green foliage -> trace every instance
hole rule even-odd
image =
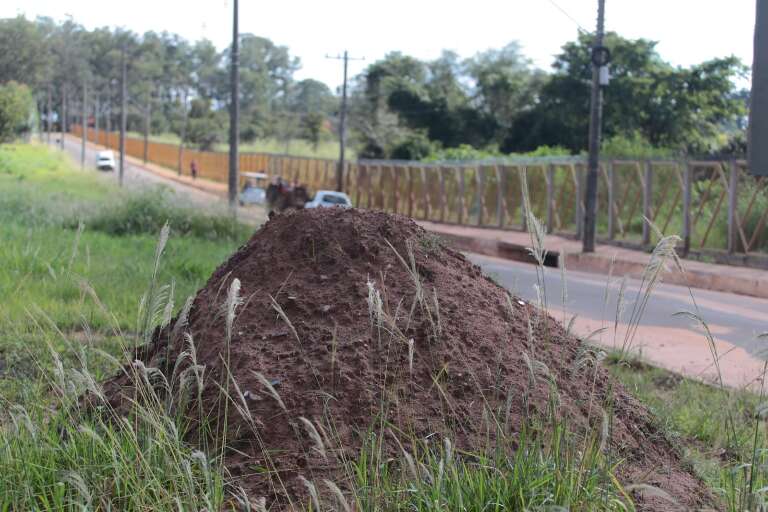
[[[90,230],[102,232],[112,236],[121,236],[145,234],[152,235],[158,232],[167,222],[176,234],[210,240],[240,240],[248,236],[250,228],[241,224],[229,217],[212,215],[173,205],[168,193],[163,189],[158,188],[148,192],[130,195],[119,203],[110,205],[83,219],[71,219],[67,225],[74,229],[82,220]]]
[[[431,154],[434,150],[435,145],[425,134],[416,132],[407,135],[400,141],[394,145],[390,152],[390,157],[394,159],[403,160],[420,160]]]
[[[632,138],[636,132],[655,147],[668,147],[695,153],[705,152],[717,145],[717,137],[724,125],[735,123],[745,112],[744,100],[734,89],[733,79],[744,67],[735,57],[713,59],[689,68],[675,68],[663,61],[655,49],[656,43],[645,39],[628,40],[614,33],[607,33],[605,45],[612,51],[611,82],[604,90],[605,102],[603,118],[604,137],[609,138],[619,135]],[[539,102],[531,109],[519,115],[502,145],[504,152],[531,149],[543,144],[558,144],[578,153],[587,147],[591,71],[590,50],[593,41],[588,34],[582,34],[577,41],[566,43],[553,65],[555,72],[541,88]]]
[[[4,84],[0,84],[0,143],[5,142],[9,142],[20,136],[30,132],[32,128],[32,114],[34,107],[34,101],[28,86],[11,81]]]
[[[566,149],[561,147],[557,147],[541,146],[532,151],[525,153],[502,154],[496,147],[489,147],[485,149],[476,149],[468,145],[462,145],[455,148],[447,148],[434,151],[423,160],[426,161],[443,161],[447,162],[456,161],[479,161],[491,159],[516,158],[552,157],[561,156],[570,156],[570,152]]]
[[[453,510],[481,511],[486,510],[542,510],[563,507],[574,510],[626,511],[633,508],[624,491],[612,475],[615,469],[600,451],[599,440],[594,438],[586,442],[569,432],[561,422],[546,425],[546,433],[537,434],[524,425],[511,445],[495,447],[488,456],[454,451],[448,443],[439,448],[416,442],[416,452],[396,460],[381,461],[376,436],[372,435],[354,465],[359,510],[409,510],[419,512]]]
[[[633,132],[626,135],[616,135],[607,139],[602,142],[601,152],[601,156],[608,157],[641,159],[650,158],[671,158],[679,156],[673,149],[654,146],[650,142],[637,132]]]

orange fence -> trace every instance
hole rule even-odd
[[[586,168],[585,159],[577,157],[503,159],[490,161],[437,163],[360,160],[346,163],[344,189],[357,207],[380,209],[430,221],[507,229],[526,230],[528,216],[524,209],[523,190],[528,187],[530,211],[542,221],[548,232],[579,236],[582,232]],[[650,219],[663,233],[683,236],[684,253],[726,253],[752,255],[768,253],[768,179],[749,176],[743,160],[709,161],[615,159],[602,161],[599,168],[597,233],[604,242],[649,247],[659,239],[645,219]],[[241,171],[262,172],[304,184],[312,191],[335,188],[335,160],[309,158],[263,153],[240,153],[239,166]],[[192,160],[196,162],[199,177],[226,183],[228,172],[228,154],[181,148],[177,145],[148,142],[146,149],[147,160],[189,176]],[[143,139],[126,138],[126,153],[137,158],[145,158],[145,147]],[[118,149],[118,134],[100,131],[98,144]],[[88,138],[95,142],[95,130],[89,130]],[[72,132],[80,137],[80,126],[73,126]]]

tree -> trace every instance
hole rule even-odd
[[[27,84],[31,87],[37,87],[43,84],[48,76],[48,69],[51,65],[49,49],[47,45],[46,34],[40,24],[26,20],[22,15],[15,18],[0,19],[0,72],[0,81],[14,81]]]
[[[30,89],[26,85],[20,84],[14,81],[10,81],[0,86],[0,143],[13,141],[15,139],[30,132],[33,126],[33,121],[34,101]]]
[[[663,61],[655,49],[656,43],[645,39],[629,40],[609,32],[604,40],[612,55],[610,84],[605,90],[603,133],[606,138],[617,136],[633,137],[636,132],[654,145],[672,147],[681,151],[700,152],[713,143],[721,125],[730,122],[743,113],[743,102],[739,102],[732,80],[742,67],[738,60],[732,57],[716,59],[688,68],[676,68]],[[544,85],[534,106],[516,118],[502,145],[504,151],[528,151],[542,145],[561,145],[575,152],[586,149],[589,114],[589,80],[591,76],[590,50],[592,42],[588,35],[581,35],[577,41],[566,43],[554,63],[555,72]]]

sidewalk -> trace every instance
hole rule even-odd
[[[545,239],[546,248],[550,254],[546,264],[559,267],[564,261],[567,269],[607,275],[613,264],[613,276],[641,278],[651,255],[645,252],[603,244],[598,244],[594,253],[589,254],[581,253],[581,241],[554,235],[548,235]],[[761,298],[768,298],[768,271],[754,268],[741,267],[688,260],[683,260],[684,274],[673,268],[664,274],[664,283],[686,285],[696,288],[751,296]],[[426,229],[437,233],[459,250],[520,261],[532,261],[527,249],[531,244],[530,234],[522,232],[442,224],[431,222],[417,221]]]
[[[556,235],[548,235],[545,240],[548,257],[545,264],[557,267],[564,262],[568,269],[607,275],[611,267],[614,276],[641,278],[650,258],[647,252],[598,243],[595,253],[582,254],[580,241]],[[666,283],[686,285],[696,288],[763,298],[768,298],[768,272],[760,269],[684,260],[685,274],[675,269],[666,272],[663,279]],[[457,250],[519,261],[532,261],[527,249],[531,245],[530,234],[522,232],[446,224],[416,220],[422,227],[439,235]],[[143,163],[141,159],[127,156],[126,160],[133,165],[163,178],[225,198],[227,194],[227,185],[199,178],[195,180],[153,163]],[[102,147],[88,141],[89,146],[97,149]]]

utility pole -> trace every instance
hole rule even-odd
[[[348,60],[364,60],[364,58],[350,58],[346,49],[342,56],[326,56],[326,58],[339,60],[343,60],[343,76],[342,93],[339,128],[339,139],[340,145],[339,156],[339,160],[337,164],[336,179],[336,191],[343,192],[345,159],[346,133],[347,96]]]
[[[49,84],[47,88],[46,124],[46,141],[48,145],[50,145],[51,137],[51,126],[52,114],[51,110],[52,96],[51,85]]]
[[[85,167],[86,153],[86,144],[88,127],[87,100],[87,81],[83,79],[82,102],[82,111],[81,154],[81,168],[84,169]]]
[[[62,82],[61,89],[61,115],[59,120],[61,136],[59,142],[60,149],[63,151],[64,147],[64,139],[66,120],[66,84]]]
[[[230,123],[229,146],[229,160],[228,193],[229,207],[233,216],[237,214],[238,161],[239,123],[239,41],[238,18],[238,0],[234,0],[233,5],[233,35],[231,51],[231,78]]]
[[[121,55],[121,81],[120,98],[121,106],[120,121],[119,148],[120,156],[118,181],[120,186],[123,186],[125,154],[125,136],[127,115],[126,117],[127,88],[126,84],[127,78],[127,73],[126,52],[125,43],[123,43]]]
[[[100,141],[100,125],[99,121],[100,113],[100,96],[97,92],[95,99],[95,103],[94,108],[95,112],[94,119],[94,135],[95,143],[98,145]]]
[[[599,159],[599,155],[602,119],[603,95],[601,87],[601,69],[609,63],[609,52],[603,45],[605,0],[598,0],[597,30],[592,51],[592,85],[590,107],[589,144],[588,171],[587,175],[584,224],[583,235],[583,253],[594,252],[595,248]]]

